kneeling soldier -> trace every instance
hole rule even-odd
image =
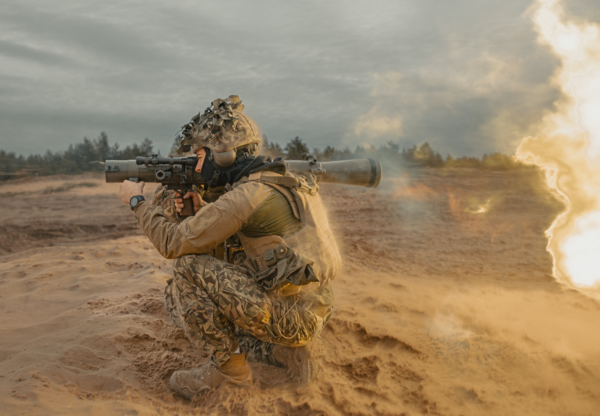
[[[144,184],[126,181],[121,185],[120,198],[131,205],[142,230],[164,257],[175,260],[174,274],[166,289],[167,307],[175,323],[182,327],[191,341],[212,356],[208,363],[196,369],[174,372],[170,384],[179,393],[190,398],[205,390],[217,388],[224,383],[243,385],[252,383],[252,375],[247,359],[288,368],[298,381],[305,383],[314,378],[319,367],[312,358],[319,349],[319,336],[333,309],[333,294],[330,284],[340,271],[341,258],[313,177],[298,176],[287,172],[283,160],[252,155],[260,141],[258,129],[252,120],[243,114],[243,105],[236,95],[224,100],[218,99],[202,114],[198,114],[183,130],[182,151],[192,149],[199,157],[197,169],[206,178],[211,189],[226,189],[225,193],[213,202],[206,203],[197,192],[189,192],[183,198],[193,200],[195,215],[174,224],[160,204],[154,205],[141,199]],[[244,250],[237,252],[233,262],[222,261],[214,256],[215,250],[233,238],[240,242]],[[183,206],[183,199],[177,198],[174,204],[179,212]]]

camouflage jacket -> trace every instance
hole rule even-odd
[[[249,259],[244,266],[265,277],[267,268],[291,267],[304,272],[303,266],[310,265],[309,274],[314,272],[317,281],[308,279],[312,286],[324,287],[337,276],[341,267],[341,258],[315,183],[310,184],[290,174],[282,175],[273,172],[265,171],[246,177],[213,203],[208,203],[194,216],[177,223],[170,222],[170,216],[162,207],[143,202],[135,208],[135,215],[141,228],[159,252],[166,258],[175,258],[188,254],[208,254],[231,236],[237,234]],[[276,273],[279,280],[282,273]]]

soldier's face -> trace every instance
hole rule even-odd
[[[201,172],[204,161],[206,157],[206,152],[204,148],[198,148],[200,149],[196,150],[196,154],[198,157],[198,161],[196,166],[195,169],[196,172]]]

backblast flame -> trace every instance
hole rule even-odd
[[[471,207],[468,207],[463,211],[472,214],[484,214],[488,212],[490,208],[492,200],[492,198],[490,198],[483,204],[478,204],[475,208]]]
[[[556,111],[544,116],[539,136],[524,138],[517,152],[517,156],[520,160],[538,165],[545,170],[548,186],[565,204],[567,208],[554,222],[546,233],[549,240],[548,249],[554,260],[554,276],[561,282],[590,293],[598,294],[600,287],[600,24],[567,22],[559,0],[538,0],[533,18],[539,35],[538,42],[549,46],[560,59],[562,64],[553,76],[552,81],[562,92],[562,97],[555,103]]]

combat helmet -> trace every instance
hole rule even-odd
[[[244,107],[240,98],[236,95],[231,95],[225,99],[215,99],[205,111],[194,116],[189,123],[182,126],[180,152],[194,151],[199,147],[211,149],[211,155],[221,166],[226,167],[234,161],[238,152],[253,154],[258,148],[260,144],[260,133],[254,121],[243,113]]]

